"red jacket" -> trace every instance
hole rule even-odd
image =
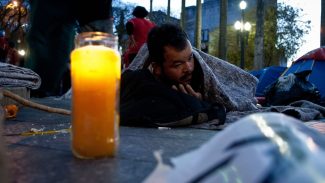
[[[124,61],[127,66],[130,62],[128,58],[128,55],[131,54],[136,54],[144,43],[147,41],[147,36],[149,32],[155,25],[154,23],[146,19],[142,18],[133,18],[129,20],[128,23],[131,23],[133,27],[133,31],[131,35],[129,36],[134,38],[135,43],[134,45],[130,44],[129,43],[128,48],[125,54]]]

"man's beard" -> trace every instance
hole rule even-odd
[[[169,86],[175,85],[178,86],[180,84],[191,84],[192,74],[190,73],[186,74],[181,77],[180,78],[178,81],[173,80],[167,77],[164,71],[162,69],[162,73],[160,77],[160,80],[164,83]]]
[[[188,73],[186,74],[180,78],[180,83],[185,84],[190,84],[191,83],[192,75],[191,73]]]

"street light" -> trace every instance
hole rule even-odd
[[[18,7],[18,2],[15,0],[12,1],[14,7]]]
[[[239,4],[239,6],[241,10],[241,21],[236,21],[234,25],[234,27],[235,29],[240,31],[240,43],[241,51],[240,66],[243,70],[244,69],[245,57],[244,58],[245,54],[244,35],[245,30],[246,31],[250,31],[251,27],[251,24],[248,22],[244,22],[244,10],[246,9],[247,5],[248,4],[244,1],[241,1]]]
[[[240,9],[242,10],[246,9],[247,5],[248,4],[244,1],[241,1],[239,5]]]
[[[13,1],[7,4],[5,8],[8,9],[13,9],[17,8],[19,4],[18,3],[16,0],[13,0]]]

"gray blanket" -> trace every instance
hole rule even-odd
[[[224,125],[219,125],[219,124],[218,120],[214,120],[204,123],[190,126],[196,128],[215,130],[220,130],[239,120],[244,117],[254,113],[276,112],[288,115],[295,118],[305,122],[310,121],[324,119],[325,117],[325,107],[315,104],[309,101],[303,100],[298,101],[294,102],[287,106],[279,106],[263,107],[259,107],[258,109],[247,111],[231,111],[227,113],[226,120]]]
[[[203,71],[204,75],[204,89],[205,93],[203,95],[204,100],[214,103],[216,102],[226,107],[228,111],[247,111],[256,109],[256,99],[254,98],[255,94],[256,87],[258,80],[253,76],[247,72],[225,61],[207,54],[201,51],[197,50],[193,50],[194,55],[196,59],[200,65]],[[134,70],[143,68],[148,57],[148,52],[147,47],[148,46],[144,45],[139,52],[133,61],[127,69]]]
[[[298,101],[293,103],[288,106],[256,107],[255,91],[258,80],[247,72],[225,61],[207,54],[198,50],[193,50],[194,55],[202,68],[204,75],[204,100],[211,102],[216,102],[225,106],[228,111],[225,125],[220,126],[218,120],[213,120],[202,124],[194,125],[191,127],[209,129],[221,129],[243,117],[253,113],[266,112],[277,112],[292,116],[303,121],[307,121],[324,118],[325,114],[325,108],[308,101]],[[140,50],[138,54],[127,69],[134,70],[143,68],[148,57],[148,52],[147,47],[145,44]]]
[[[40,76],[33,71],[29,69],[5,63],[0,62],[0,87],[26,87],[31,89],[35,89],[39,88],[41,84],[41,80]]]

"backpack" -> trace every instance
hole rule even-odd
[[[302,100],[306,100],[310,101],[314,103],[320,103],[320,93],[316,86],[310,82],[306,80],[307,76],[313,71],[309,70],[306,70],[298,73],[292,73],[286,76],[281,76],[273,83],[266,88],[264,94],[265,92],[266,103],[268,106],[273,105],[287,105],[295,101]]]

